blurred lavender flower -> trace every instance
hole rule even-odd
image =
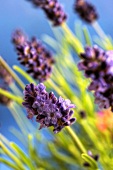
[[[104,51],[96,46],[95,46],[92,48],[87,46],[85,49],[85,53],[80,54],[81,58],[82,58],[84,59],[80,62],[79,62],[78,66],[79,70],[84,70],[85,72],[85,76],[94,80],[98,80],[105,75],[105,71],[107,66],[106,63],[106,58],[105,51]]]
[[[62,130],[65,126],[69,126],[73,123],[75,122],[75,118],[71,118],[72,114],[73,116],[73,111],[69,109],[76,107],[75,106],[74,104],[71,104],[70,100],[66,99],[66,100],[61,97],[58,98],[60,99],[57,99],[53,92],[48,93],[47,91],[46,93],[46,87],[44,86],[45,85],[41,83],[36,86],[33,84],[26,85],[24,92],[24,100],[23,105],[27,110],[29,120],[33,118],[33,116],[36,116],[36,121],[40,123],[40,127],[39,129],[52,126],[55,128],[53,130],[55,134]]]
[[[78,63],[78,66],[79,70],[84,70],[85,72],[85,76],[89,78],[91,78],[92,82],[90,84],[88,88],[88,90],[92,91],[93,89],[95,98],[95,103],[99,105],[100,108],[104,108],[105,109],[110,107],[111,105],[111,109],[113,112],[113,51],[110,51],[106,52],[96,46],[92,47],[86,47],[85,49],[85,53],[82,53],[81,56],[83,59],[82,61]]]
[[[1,94],[0,95],[0,104],[3,105],[8,106],[11,102],[12,100]],[[0,85],[0,88],[4,90],[6,90],[6,88],[4,88],[4,87]]]
[[[19,29],[17,30],[13,33],[12,40],[13,44],[18,45],[23,45],[28,39],[26,35]]]
[[[3,84],[10,86],[9,85],[13,82],[13,78],[12,77],[3,66],[0,62],[0,84],[4,85]]]
[[[81,18],[82,19],[87,22],[89,23],[93,23],[96,19],[97,21],[98,15],[94,6],[86,1],[84,0],[76,0],[74,7],[74,10],[78,13]]]
[[[52,71],[52,66],[55,62],[55,61],[51,53],[47,50],[46,49],[39,41],[38,42],[34,36],[31,40],[30,42],[28,39],[21,30],[17,30],[13,33],[12,40],[13,44],[14,44],[18,55],[19,55],[18,59],[23,66],[24,64],[27,68],[27,71],[32,77],[41,82],[47,79],[51,75]]]
[[[14,81],[13,78],[9,73],[0,62],[0,89],[7,90],[9,86],[9,84],[10,86],[13,81]],[[1,94],[0,95],[0,104],[5,105],[6,106],[10,104],[11,100],[5,96]]]
[[[67,18],[67,16],[63,10],[62,6],[59,4],[57,0],[31,0],[33,4],[37,7],[40,7],[45,13],[47,17],[50,21],[52,21],[54,26],[58,26],[62,24]]]

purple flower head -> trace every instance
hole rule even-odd
[[[63,10],[62,6],[59,4],[57,0],[32,0],[32,2],[36,7],[40,7],[45,13],[48,19],[52,22],[54,26],[58,26],[62,24],[67,18],[67,16]]]
[[[100,79],[101,76],[102,78],[105,73],[106,67],[107,67],[106,64],[106,56],[105,51],[104,51],[96,46],[92,47],[94,48],[90,47],[87,46],[85,49],[85,53],[83,53],[79,56],[84,59],[80,62],[79,62],[78,66],[79,70],[84,70],[85,72],[85,76],[94,80],[96,80]]]
[[[53,128],[54,133],[56,133],[62,130],[65,126],[69,126],[73,123],[75,122],[75,118],[71,118],[71,117],[73,114],[73,110],[70,109],[75,107],[75,105],[71,104],[70,100],[66,99],[66,100],[61,97],[60,96],[58,100],[56,96],[55,96],[53,92],[48,93],[47,91],[46,93],[46,86],[45,88],[44,84],[41,83],[36,86],[33,84],[26,85],[24,92],[24,100],[23,105],[27,110],[28,116],[26,116],[30,119],[34,117],[35,115],[37,123],[40,123],[40,127],[39,129],[46,127],[48,127],[53,126],[54,130]]]
[[[81,18],[82,19],[88,23],[92,23],[96,20],[98,19],[98,15],[94,6],[88,2],[84,0],[76,0],[74,7],[74,10],[78,13]]]
[[[50,76],[52,72],[52,65],[53,65],[55,61],[51,53],[38,41],[37,41],[35,37],[32,38],[30,42],[27,38],[20,38],[22,37],[26,37],[21,30],[21,33],[20,31],[18,36],[18,29],[13,35],[12,39],[16,49],[18,56],[19,56],[18,59],[22,65],[23,65],[27,68],[27,72],[35,79],[40,81],[41,82],[45,80],[50,77]]]
[[[92,47],[87,47],[85,48],[85,52],[81,54],[81,57],[84,59],[78,63],[78,66],[79,70],[84,70],[85,74],[86,77],[91,78],[92,81],[91,82],[88,88],[89,91],[94,91],[95,101],[96,105],[97,103],[101,109],[106,109],[110,107],[113,112],[113,51],[104,51],[96,46]]]

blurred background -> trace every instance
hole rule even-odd
[[[11,0],[3,1],[5,0],[0,0],[0,55],[7,61],[10,66],[13,66],[14,64],[18,65],[17,56],[14,50],[14,48],[11,42],[11,35],[13,31],[17,28],[21,28],[22,29],[31,37],[32,36],[36,36],[40,40],[44,33],[51,35],[49,36],[53,36],[53,34],[49,24],[48,23],[44,14],[40,9],[34,8],[32,4],[30,2],[23,0],[18,0],[20,1],[15,0]],[[95,5],[99,14],[99,23],[105,32],[107,34],[111,35],[112,38],[113,36],[113,16],[112,18],[113,12],[113,1],[111,0],[104,1],[102,0],[88,0]],[[13,118],[8,110],[2,106],[0,106],[0,132],[10,140],[12,140],[19,144],[16,138],[11,134],[9,130],[11,126],[15,126],[16,128],[16,124]],[[64,8],[68,15],[68,19],[67,22],[72,31],[73,29],[74,31],[74,22],[79,20],[78,16],[74,12],[73,8],[74,0],[58,0],[63,4]],[[92,26],[87,25],[89,29],[92,36],[96,34],[94,30],[90,27]],[[7,168],[2,166],[1,169],[6,170]]]

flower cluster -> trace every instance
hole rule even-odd
[[[98,17],[95,7],[91,4],[84,0],[76,0],[74,7],[75,11],[80,15],[81,19],[82,19],[87,22],[89,23],[93,23]]]
[[[67,16],[63,10],[62,6],[59,4],[57,0],[32,0],[32,2],[36,7],[40,7],[45,13],[47,17],[50,21],[52,21],[54,26],[58,26],[62,24],[67,18]]]
[[[91,78],[92,82],[90,84],[88,88],[88,90],[92,91],[93,89],[95,98],[95,103],[99,105],[100,108],[104,108],[105,109],[110,107],[111,105],[111,109],[113,112],[113,51],[109,51],[105,52],[105,51],[101,49],[96,46],[92,47],[86,47],[85,49],[85,53],[82,53],[81,56],[83,59],[78,65],[79,70],[84,70],[85,72],[85,76],[89,78]]]
[[[52,126],[55,128],[53,129],[54,133],[60,132],[59,131],[66,126],[70,126],[71,124],[75,122],[75,118],[71,118],[73,112],[74,111],[69,109],[76,107],[75,106],[74,104],[71,104],[70,100],[66,99],[65,101],[62,97],[60,97],[57,99],[53,92],[48,93],[47,91],[46,93],[46,86],[45,88],[44,84],[41,83],[36,86],[33,84],[26,85],[24,92],[24,100],[23,105],[27,110],[29,120],[30,119],[34,117],[32,116],[36,116],[36,121],[40,123],[40,129],[44,127],[48,127]]]
[[[26,35],[20,30],[16,30],[13,35],[12,37],[12,41],[15,46],[18,55],[19,55],[18,59],[23,66],[24,64],[27,68],[27,71],[32,77],[41,82],[47,79],[51,75],[52,71],[52,66],[55,62],[55,61],[51,53],[38,41],[37,41],[35,37],[32,38],[31,41],[27,39]]]

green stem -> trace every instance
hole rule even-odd
[[[19,96],[23,96],[22,92],[20,90],[16,85],[14,82],[12,82],[9,87],[10,87],[10,88],[14,94]]]
[[[67,160],[68,165],[69,164],[76,165],[75,158],[72,158],[67,155],[63,154],[59,152],[58,152],[57,148],[55,148],[53,143],[49,143],[48,146],[51,153],[53,157],[55,157],[58,161],[65,162]]]
[[[92,25],[95,30],[100,37],[105,40],[108,39],[108,38],[100,26],[96,20]]]
[[[71,128],[72,127],[68,127],[66,128],[68,132],[71,136],[74,142],[79,149],[81,153],[86,153],[87,152],[80,140],[76,134]]]
[[[95,30],[97,33],[107,46],[108,51],[109,50],[112,50],[113,48],[113,47],[112,43],[108,37],[104,32],[102,28],[100,26],[96,20],[92,25]]]
[[[92,46],[92,43],[90,35],[88,31],[87,27],[83,27],[83,32],[86,44],[89,46]]]
[[[106,150],[107,149],[103,148],[103,146],[101,142],[91,127],[89,126],[87,121],[86,120],[82,120],[81,123],[81,124],[88,135],[90,139],[96,148],[100,151],[103,156],[104,159],[107,160],[105,163],[106,164],[108,160],[109,162],[110,160],[110,159],[108,155],[106,154]]]
[[[31,124],[30,122],[25,115],[22,109],[18,104],[14,103],[12,104],[14,105],[11,105],[8,107],[14,118],[18,125],[21,130],[21,131],[24,135],[25,137],[27,135],[29,131],[33,133],[35,129],[33,125],[32,126],[32,122]]]
[[[82,52],[84,52],[84,51],[83,47],[81,43],[76,37],[65,23],[61,25],[63,26],[62,27],[65,32],[67,35],[67,37],[69,37],[70,42],[73,47],[78,55]]]
[[[5,138],[5,135],[4,137],[1,133],[0,136],[0,141],[2,141],[8,146],[9,146],[9,142],[7,138]]]
[[[14,65],[13,68],[15,70],[19,73],[30,83],[34,83],[36,86],[36,83],[34,79],[30,76],[29,75],[28,73],[27,73],[18,66]]]
[[[19,104],[19,105],[23,105],[22,104],[23,101],[21,97],[18,97],[7,91],[0,88],[0,94],[5,96],[13,100]]]
[[[82,153],[84,154],[81,155],[83,159],[91,165],[92,170],[98,170],[98,166],[96,160],[93,159],[95,158],[93,158],[87,154]]]
[[[100,145],[98,138],[92,129],[89,125],[87,121],[86,120],[82,120],[81,123],[82,126],[87,133],[91,141],[94,143],[95,147],[97,147],[100,151],[100,149],[103,150],[103,147],[101,143]],[[95,143],[95,141],[96,141],[96,142]]]
[[[60,88],[50,79],[44,84],[47,84],[48,86],[48,84],[60,95],[65,98],[68,98],[66,96]]]
[[[6,154],[8,156],[16,163],[21,170],[25,170],[25,169],[22,163],[17,157],[18,156],[16,156],[12,153],[10,151],[1,141],[0,144],[0,145],[3,150]]]
[[[3,59],[4,58],[0,57],[0,62],[3,66],[11,75],[21,88],[24,89],[25,85],[24,84],[21,80],[13,71],[9,66]]]
[[[11,162],[9,162],[9,161],[2,158],[0,158],[0,162],[6,165],[10,168],[16,170],[20,170],[19,166],[18,168],[17,166],[18,165],[16,165]]]
[[[7,108],[10,110],[10,111],[12,115],[16,121],[21,131],[24,135],[26,137],[27,137],[28,131],[26,128],[26,126],[22,119],[21,120],[20,114],[24,114],[21,112],[20,113],[17,107],[15,107],[15,103],[11,105]],[[25,137],[25,139],[26,139],[26,138]]]
[[[31,170],[37,170],[34,168],[36,168],[32,163],[32,162],[29,157],[25,154],[21,148],[13,142],[10,142],[10,146],[12,147],[14,151],[17,155],[21,156],[21,159],[24,164]]]
[[[26,146],[27,139],[26,141],[24,137],[23,139],[23,133],[19,130],[21,129],[17,130],[15,127],[11,127],[9,130],[18,140],[22,143],[25,148]]]

